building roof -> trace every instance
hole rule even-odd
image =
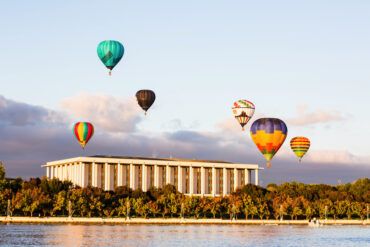
[[[164,158],[160,158],[142,157],[138,157],[122,156],[118,156],[100,155],[95,155],[93,156],[89,156],[87,157],[97,158],[101,158],[120,159],[125,159],[140,160],[144,160],[163,161],[174,161],[193,162],[212,163],[218,163],[233,164],[232,162],[220,161],[206,160],[188,159],[182,159]]]
[[[159,158],[140,157],[120,156],[98,155],[88,156],[75,157],[66,159],[47,162],[47,164],[41,167],[54,166],[83,162],[81,163],[105,163],[110,164],[114,163],[119,164],[133,164],[154,165],[167,166],[165,165],[174,166],[199,167],[204,167],[227,168],[238,168],[259,169],[263,168],[259,168],[258,164],[244,164],[221,161],[186,159]]]

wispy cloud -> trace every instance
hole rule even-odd
[[[301,105],[297,107],[298,116],[294,118],[287,119],[286,122],[290,125],[302,126],[306,125],[310,125],[318,123],[323,123],[339,121],[343,121],[349,118],[339,111],[329,111],[321,109],[318,109],[313,111],[309,111],[309,107],[306,105]]]

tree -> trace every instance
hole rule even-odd
[[[118,201],[118,205],[117,210],[118,216],[124,215],[122,216],[127,217],[127,209],[128,201],[131,200],[127,197],[128,198],[120,198]]]
[[[304,211],[304,215],[306,216],[306,219],[311,219],[314,214],[315,214],[315,210],[310,201],[304,198],[302,198],[302,203]]]
[[[282,198],[279,196],[277,196],[272,199],[272,203],[273,215],[276,220],[279,219],[280,215],[280,211],[282,207],[281,208],[282,204]]]
[[[135,199],[134,197],[133,202],[133,209],[135,210],[136,214],[142,216],[142,217],[147,218],[147,217],[150,212],[148,204],[142,199],[144,198],[139,198]]]
[[[303,214],[302,205],[302,200],[305,199],[301,196],[296,198],[292,201],[291,209],[292,208],[291,214],[291,218],[295,217],[295,220],[297,220],[298,216],[302,215]]]
[[[67,192],[65,191],[60,191],[55,197],[54,195],[54,200],[53,207],[49,212],[50,215],[53,216],[55,212],[59,211],[60,212],[64,215],[65,215],[65,211],[67,207]]]
[[[220,213],[222,204],[222,198],[220,197],[214,197],[216,198],[212,198],[209,202],[209,204],[210,208],[209,206],[210,211],[213,216],[214,220],[215,219],[217,214],[222,214]]]
[[[149,210],[149,214],[150,214],[154,217],[160,213],[160,209],[157,203],[158,202],[153,202],[151,201],[147,203]]]
[[[4,180],[6,175],[4,166],[3,165],[2,161],[0,161],[0,180]]]
[[[45,217],[47,213],[51,211],[53,207],[52,198],[50,198],[49,194],[43,193],[44,192],[40,193],[39,198],[40,208],[43,213],[44,218]]]
[[[1,191],[5,189],[6,181],[5,177],[6,175],[5,169],[2,162],[0,160],[0,191]]]
[[[257,198],[256,201],[257,206],[258,214],[261,220],[263,220],[264,216],[265,217],[267,218],[270,214],[270,210],[269,212],[268,206],[265,200],[261,198]]]
[[[198,203],[199,202],[198,197],[194,196],[190,196],[186,197],[184,202],[185,214],[189,216],[193,216],[195,215],[195,211]]]
[[[173,217],[173,214],[177,214],[179,212],[180,206],[180,202],[179,198],[176,193],[173,193],[169,194],[169,196],[168,205],[171,217]]]
[[[104,208],[103,211],[104,215],[107,217],[112,217],[116,210],[116,202],[114,195],[109,192],[105,192],[104,194],[102,206]]]

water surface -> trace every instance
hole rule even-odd
[[[147,224],[135,225],[85,224],[0,224],[0,246],[94,246],[166,246],[170,247],[179,246],[190,246],[194,247],[203,246],[284,246],[370,246],[370,226],[324,226],[320,228],[311,228],[307,226],[289,225],[195,225],[157,225]]]

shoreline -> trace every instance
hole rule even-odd
[[[151,218],[147,219],[141,218],[132,218],[128,220],[124,218],[108,218],[90,217],[92,218],[84,217],[31,217],[0,217],[0,223],[45,223],[84,224],[88,223],[95,224],[218,224],[241,225],[308,225],[308,220],[261,220],[257,219],[253,220],[237,219],[239,220],[217,219],[188,219],[170,218],[166,219],[158,218]],[[321,222],[325,225],[370,225],[370,220],[342,220],[322,220]]]

